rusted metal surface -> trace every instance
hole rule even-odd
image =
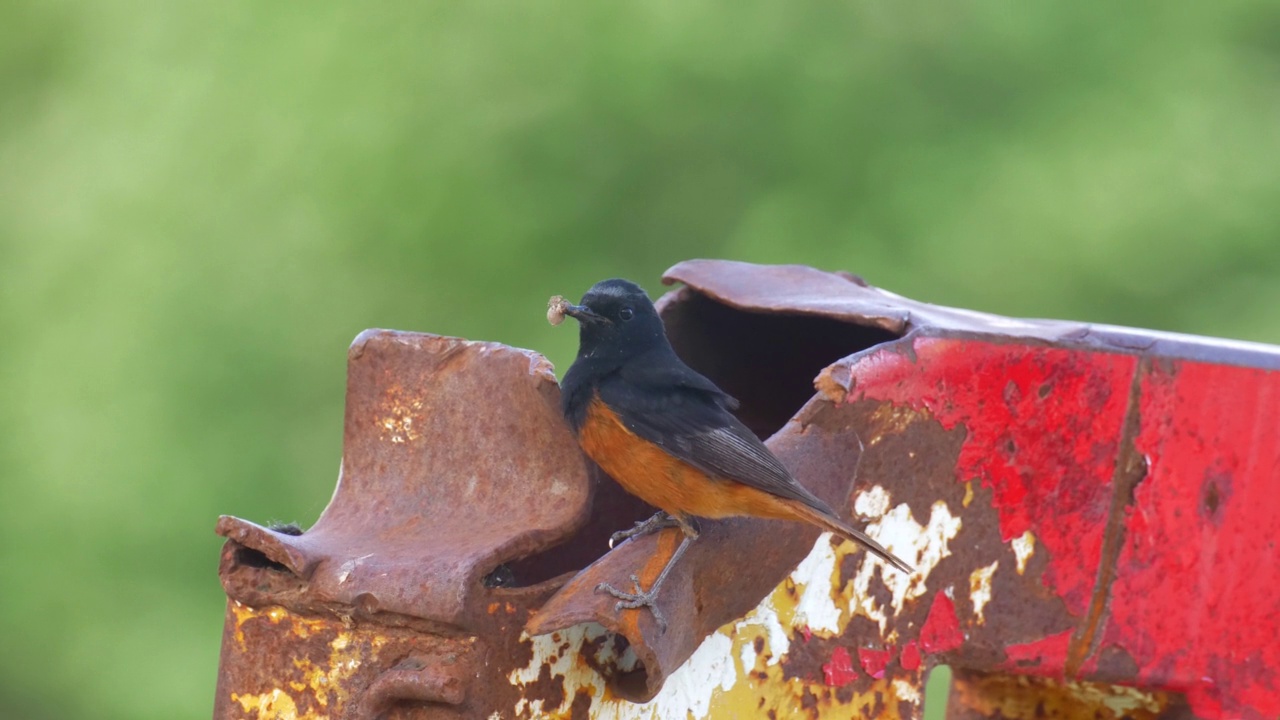
[[[962,430],[966,438],[946,473],[884,485],[920,513],[911,496],[926,477],[930,498],[945,498],[947,482],[990,496],[968,502],[962,518],[968,528],[995,522],[996,537],[962,530],[954,541],[966,551],[955,559],[970,576],[946,580],[946,562],[929,579],[954,594],[964,640],[951,659],[957,667],[1098,680],[1185,694],[1192,712],[1205,717],[1276,717],[1280,704],[1280,563],[1274,562],[1280,505],[1271,489],[1280,460],[1280,353],[1276,347],[1076,324],[995,319],[905,302],[907,336],[832,365],[816,381],[824,396],[842,404],[868,402],[923,429]],[[812,270],[796,268],[759,272],[738,264],[680,265],[668,275],[743,309],[774,312],[787,307],[857,322],[874,290],[852,282],[842,294],[827,275],[820,306],[804,295],[819,286]],[[941,445],[934,439],[912,441],[907,457]],[[781,285],[805,290],[787,300]],[[868,456],[864,480],[873,477],[874,460]]]
[[[1184,702],[1168,692],[1142,690],[1137,688],[1076,681],[1059,681],[1030,675],[986,674],[959,671],[953,678],[947,711],[948,720],[978,720],[997,717],[1006,720],[1152,720],[1158,719],[1192,718]]]
[[[588,520],[593,497],[623,518],[641,517],[647,510],[607,485],[595,494],[596,485],[559,414],[557,386],[549,365],[537,354],[492,344],[406,333],[368,331],[351,345],[341,478],[329,506],[313,527],[297,537],[224,516],[216,530],[227,538],[219,571],[229,599],[215,709],[218,718],[356,718],[431,709],[431,716],[487,717],[495,705],[513,707],[520,699],[507,677],[531,652],[520,638],[527,617],[575,570],[604,550],[612,527]]]
[[[218,525],[228,542],[221,571],[229,601],[216,717],[639,717],[921,717],[925,673],[940,662],[957,669],[948,712],[952,717],[1274,717],[1280,713],[1280,568],[1273,560],[1280,505],[1270,492],[1280,455],[1280,349],[1084,324],[1015,320],[911,302],[841,274],[698,260],[673,267],[667,279],[686,284],[659,304],[679,354],[743,402],[743,417],[800,480],[918,570],[898,575],[855,547],[795,524],[760,520],[709,521],[659,598],[670,625],[661,633],[648,613],[614,609],[614,599],[593,592],[599,581],[624,586],[633,571],[647,584],[678,543],[678,530],[637,538],[607,552],[605,538],[647,512],[586,469],[557,413],[554,380],[540,358],[508,348],[427,336],[374,333],[353,345],[342,480],[318,525],[297,538],[229,518]]]

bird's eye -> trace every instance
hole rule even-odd
[[[624,321],[628,321],[633,318],[634,312],[632,308],[628,307],[624,307],[619,311],[618,315],[620,319]]]

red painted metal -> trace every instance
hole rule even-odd
[[[1002,540],[1008,542],[1030,530],[1049,551],[1050,565],[1042,580],[1077,614],[1083,614],[1089,602],[1101,554],[1121,426],[1124,421],[1129,386],[1137,361],[1135,356],[1086,352],[1016,343],[985,343],[966,338],[924,338],[912,344],[913,357],[892,348],[875,352],[857,364],[858,395],[927,410],[947,429],[963,426],[967,434],[955,471],[958,481],[976,480],[992,490]]]
[[[825,683],[829,686],[839,687],[847,684],[858,678],[858,672],[847,649],[841,646],[834,649],[829,662],[822,665],[822,669]]]
[[[1006,659],[999,667],[1004,670],[1051,677],[1064,677],[1073,634],[1071,630],[1046,636],[1030,642],[1005,644],[1004,648]]]
[[[871,677],[878,679],[884,677],[886,667],[895,654],[895,650],[892,646],[886,649],[864,648],[858,648],[859,662],[864,672]]]
[[[946,428],[963,427],[967,435],[955,470],[957,482],[976,481],[991,489],[1003,541],[1013,540],[1029,530],[1048,551],[1048,567],[1040,578],[1073,615],[1096,627],[1053,633],[1029,642],[1005,644],[1003,669],[1052,677],[1092,676],[1105,650],[1130,657],[1138,670],[1126,682],[1184,693],[1192,711],[1202,717],[1276,717],[1280,712],[1280,566],[1275,557],[1280,515],[1275,486],[1280,470],[1280,371],[1173,359],[1152,363],[1129,354],[943,336],[873,351],[852,366],[856,395],[928,412]],[[952,602],[938,594],[919,640],[926,653],[939,653],[962,645]],[[1123,499],[1122,528],[1108,525],[1127,422],[1137,424],[1132,441],[1144,471]],[[1111,558],[1103,558],[1108,532],[1120,536]],[[1105,617],[1089,615],[1093,604],[1105,607]]]
[[[946,594],[940,593],[935,595],[925,622],[919,633],[919,645],[926,654],[939,654],[959,648],[964,643],[964,636],[960,628],[953,601]]]
[[[918,643],[914,640],[905,644],[902,650],[899,660],[900,664],[904,670],[913,671],[919,668],[921,663],[921,655]]]
[[[1191,362],[1171,362],[1153,366],[1142,382],[1139,406],[1143,422],[1135,444],[1149,465],[1149,477],[1136,488],[1133,506],[1125,513],[1125,533],[1102,646],[1125,649],[1134,659],[1140,683],[1158,683],[1185,693],[1194,711],[1206,717],[1280,717],[1280,569],[1276,549],[1280,520],[1277,484],[1280,479],[1280,372]]]

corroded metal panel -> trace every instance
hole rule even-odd
[[[1280,460],[1280,351],[1270,347],[1075,323],[1015,320],[919,303],[869,287],[855,277],[807,269],[699,261],[676,266],[668,276],[686,284],[659,304],[677,352],[742,401],[745,420],[804,484],[917,569],[899,574],[857,547],[795,524],[748,519],[708,522],[659,597],[669,628],[594,591],[600,581],[624,586],[632,572],[648,583],[675,549],[676,530],[607,547],[606,537],[648,511],[584,464],[560,418],[551,370],[533,353],[446,338],[378,331],[353,345],[342,480],[317,526],[298,536],[224,517],[222,579],[229,596],[216,718],[921,717],[925,674],[940,662],[956,669],[947,713],[953,717],[1262,718],[1280,715],[1280,595],[1273,537],[1280,526],[1280,506],[1271,490]]]

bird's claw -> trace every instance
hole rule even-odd
[[[629,577],[633,584],[634,592],[621,591],[606,583],[601,583],[596,586],[596,592],[606,592],[619,600],[615,605],[615,611],[619,612],[624,609],[636,609],[647,606],[653,616],[660,632],[665,632],[667,624],[663,615],[656,603],[657,594],[654,590],[642,591],[639,579],[635,573]]]
[[[637,522],[632,529],[615,532],[611,536],[609,542],[610,549],[627,540],[670,527],[677,526],[678,522],[668,514],[660,511],[646,520]]]

